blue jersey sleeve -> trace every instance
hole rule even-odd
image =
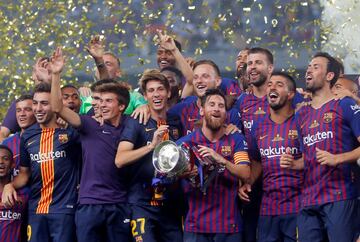
[[[348,97],[346,97],[340,101],[340,106],[342,109],[343,116],[344,118],[351,128],[352,131],[356,138],[360,138],[360,106],[356,104],[356,102],[352,99]]]
[[[301,108],[300,111],[295,113],[295,118],[296,128],[298,135],[298,139],[300,147],[299,146],[300,150],[300,153],[304,153],[304,148],[303,139],[301,133],[302,135],[301,130],[301,110],[302,112]]]
[[[138,121],[132,118],[129,118],[124,125],[126,125],[125,126],[121,135],[120,142],[123,141],[127,141],[133,144],[136,144],[138,136],[138,134],[141,129],[141,127]]]
[[[243,128],[241,120],[239,111],[237,110],[239,109],[234,108],[230,109],[227,113],[228,117],[228,123],[230,123],[236,125],[240,131],[241,130],[243,133]]]
[[[28,153],[26,149],[26,142],[24,138],[25,137],[21,137],[20,142],[20,166],[26,167],[30,168],[31,164],[31,161]]]
[[[258,124],[258,122],[257,122],[255,123],[254,123],[253,127],[250,133],[250,136],[248,142],[249,152],[248,150],[249,155],[253,161],[254,160],[255,160],[259,162],[261,161],[261,157],[257,143],[256,132]]]

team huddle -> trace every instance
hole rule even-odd
[[[158,31],[157,69],[145,70],[139,81],[139,90],[135,90],[123,79],[119,61],[113,53],[104,51],[104,42],[98,35],[92,38],[86,49],[95,62],[97,81],[88,88],[60,84],[61,74],[66,65],[61,46],[50,57],[38,58],[33,70],[34,89],[15,100],[11,105],[1,127],[0,164],[1,196],[0,241],[58,242],[62,241],[97,242],[105,241],[168,242],[256,242],[294,241],[309,242],[351,242],[359,239],[360,231],[360,168],[356,162],[360,157],[360,100],[358,96],[358,84],[344,77],[343,64],[327,53],[317,52],[310,61],[305,76],[305,90],[297,88],[295,80],[288,73],[275,71],[273,55],[268,49],[258,47],[241,50],[236,61],[236,80],[222,77],[218,67],[213,60],[195,60],[182,56],[180,43]],[[186,167],[174,176],[157,171],[153,164],[153,153],[159,145],[168,140],[189,149]]]

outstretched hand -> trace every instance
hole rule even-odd
[[[176,48],[175,42],[173,38],[165,34],[163,34],[161,30],[157,30],[157,34],[159,39],[159,45],[166,50],[173,51],[175,51],[177,47]]]
[[[63,55],[61,47],[57,47],[53,54],[51,58],[50,57],[49,68],[50,72],[54,74],[60,74],[63,68],[65,63],[65,56]]]
[[[85,48],[90,55],[95,59],[102,58],[104,53],[104,46],[105,40],[100,35],[97,35],[93,36],[87,46],[85,46]]]

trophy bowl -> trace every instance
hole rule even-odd
[[[186,151],[181,147],[177,146],[175,142],[168,140],[162,142],[155,147],[153,154],[153,165],[156,171],[162,174],[166,174],[168,176],[176,176],[180,174],[186,170],[189,162],[189,157]]]

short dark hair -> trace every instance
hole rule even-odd
[[[120,60],[113,52],[109,51],[106,51],[102,54],[105,55],[109,55],[116,59],[116,61],[118,65],[119,69],[120,68],[120,64],[121,64]]]
[[[49,83],[43,82],[41,82],[35,86],[34,90],[34,94],[37,93],[51,93],[51,85]]]
[[[286,72],[278,71],[274,71],[276,72],[273,72],[271,76],[280,76],[284,77],[287,81],[288,83],[289,90],[295,92],[296,90],[296,83],[293,77],[291,76]]]
[[[79,95],[79,93],[78,89],[75,85],[71,84],[67,84],[63,86],[62,85],[61,90],[62,90],[66,88],[71,88],[76,90]]]
[[[220,77],[221,76],[219,67],[218,67],[216,63],[211,60],[205,59],[204,60],[200,60],[196,62],[195,63],[193,66],[193,70],[195,70],[195,68],[201,65],[207,64],[208,65],[212,66],[214,70],[216,75]]]
[[[259,53],[264,54],[267,58],[269,63],[272,64],[274,63],[274,58],[272,53],[268,49],[259,47],[254,47],[249,50],[248,55],[253,54],[257,54]]]
[[[330,80],[330,88],[332,88],[335,84],[339,76],[340,72],[340,67],[339,63],[336,59],[326,52],[317,52],[313,57],[313,58],[320,57],[326,58],[328,60],[327,67],[327,71],[326,73],[332,72],[334,73],[334,77]]]
[[[147,92],[146,91],[146,86],[148,82],[152,80],[156,80],[163,84],[166,89],[166,90],[170,90],[170,85],[168,80],[167,79],[159,70],[155,69],[149,69],[145,70],[142,76],[139,81],[139,86],[140,86],[143,93]]]
[[[182,72],[177,68],[172,66],[167,66],[163,68],[159,71],[161,72],[165,71],[169,71],[174,73],[180,78],[184,77],[183,76]]]
[[[113,83],[110,82],[110,83],[103,84],[98,87],[97,91],[101,93],[112,93],[116,95],[117,95],[118,104],[121,105],[125,105],[125,109],[126,109],[129,103],[130,99],[130,95],[128,90],[125,86],[118,83],[117,82]]]
[[[113,79],[101,79],[103,80],[96,81],[96,82],[92,84],[90,88],[92,92],[98,92],[97,90],[101,85],[111,83],[115,83],[116,85],[117,81]]]
[[[20,97],[15,100],[15,103],[18,103],[22,101],[29,100],[33,100],[33,95],[29,94],[22,94]]]
[[[206,102],[210,96],[212,96],[216,95],[221,96],[224,100],[225,104],[225,108],[227,105],[226,98],[224,94],[220,89],[216,88],[212,88],[207,90],[206,90],[205,94],[201,97],[201,106],[204,107]]]
[[[13,151],[7,146],[3,144],[0,144],[0,149],[2,149],[8,151],[11,159],[13,163],[14,160],[13,159]]]

